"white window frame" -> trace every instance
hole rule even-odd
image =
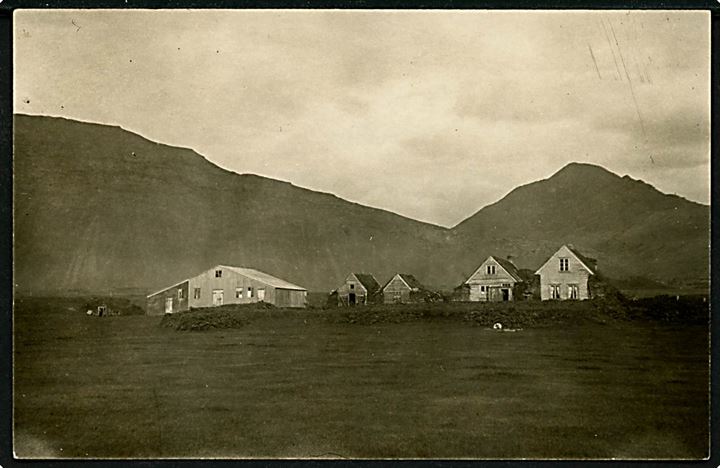
[[[569,259],[567,258],[560,258],[560,270],[558,271],[565,272],[569,271]]]
[[[183,290],[182,288],[178,288],[177,291],[177,296],[178,300],[182,300],[184,297]]]
[[[244,289],[243,287],[236,287],[235,296],[236,299],[240,299],[243,297]]]
[[[560,291],[560,284],[551,284],[550,286],[549,284],[550,292],[550,299],[559,299],[561,298]]]
[[[579,285],[577,284],[568,284],[568,298],[571,299],[579,299]]]
[[[246,288],[246,298],[252,298],[253,296],[253,288],[254,287],[250,286]]]
[[[215,270],[215,278],[222,278],[222,273],[224,272],[220,269],[216,269],[218,270]]]
[[[194,299],[200,299],[201,297],[201,288],[194,288],[194,296],[193,294]]]

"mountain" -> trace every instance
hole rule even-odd
[[[640,276],[670,281],[686,278],[708,278],[710,208],[674,195],[663,194],[649,184],[626,176],[621,177],[596,165],[571,163],[549,178],[516,188],[501,200],[482,209],[453,228],[460,241],[481,238],[491,243],[501,240],[518,247],[511,252],[530,265],[538,265],[562,243],[572,243],[590,256],[599,258],[599,268],[611,277]]]
[[[216,166],[191,150],[159,144],[120,128],[49,117],[18,115],[14,116],[15,276],[19,291],[102,290],[125,288],[152,290],[174,283],[218,263],[254,267],[314,290],[328,290],[340,283],[349,271],[373,271],[381,281],[398,271],[414,271],[426,276],[433,262],[427,262],[449,236],[446,229],[340,199],[332,195],[306,190],[286,183],[254,175],[239,175]],[[444,271],[433,272],[442,275],[453,267],[449,264]]]
[[[314,291],[330,291],[351,271],[372,272],[381,283],[399,271],[410,272],[427,285],[452,288],[470,274],[487,255],[511,255],[520,268],[537,268],[561,243],[570,243],[598,260],[600,269],[612,277],[646,277],[665,281],[675,278],[708,278],[709,207],[664,194],[642,182],[618,176],[596,166],[572,163],[549,179],[522,186],[450,230],[264,177],[234,173],[217,167],[192,150],[155,143],[118,127],[80,122],[62,118],[16,115],[14,123],[14,216],[15,280],[18,292],[53,293],[64,291],[157,290],[219,263],[256,267]]]

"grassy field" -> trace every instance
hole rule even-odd
[[[528,327],[515,332],[497,332],[475,322],[442,319],[401,323],[346,323],[326,316],[339,311],[280,312],[250,317],[237,329],[188,332],[160,326],[161,318],[144,316],[88,317],[69,300],[16,300],[14,344],[14,448],[18,457],[166,457],[559,458],[702,458],[708,452],[708,342],[706,325],[673,326],[645,321],[589,321],[561,326]]]

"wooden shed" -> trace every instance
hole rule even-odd
[[[350,273],[345,279],[343,284],[335,290],[332,294],[336,294],[338,306],[350,306],[371,304],[377,302],[380,298],[381,287],[373,275],[365,273]]]
[[[413,275],[404,273],[398,273],[390,279],[382,289],[383,300],[384,304],[403,303],[432,302],[442,299],[440,294],[429,289],[422,285]]]
[[[192,308],[219,306],[226,304],[243,304],[261,302],[272,304],[278,307],[305,307],[307,294],[306,289],[255,269],[230,266],[218,265],[197,275],[156,292],[147,296],[147,315],[158,315],[188,310]]]

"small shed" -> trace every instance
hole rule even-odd
[[[330,294],[336,294],[338,306],[345,306],[366,305],[374,303],[378,301],[381,290],[380,285],[372,274],[362,273],[350,273],[345,279],[342,285]]]
[[[450,296],[450,302],[470,302],[470,285],[464,282],[463,283],[455,287],[452,292]]]
[[[440,294],[427,288],[420,283],[413,275],[404,273],[398,273],[390,279],[382,289],[383,301],[386,304],[429,302],[434,302],[441,299]]]

